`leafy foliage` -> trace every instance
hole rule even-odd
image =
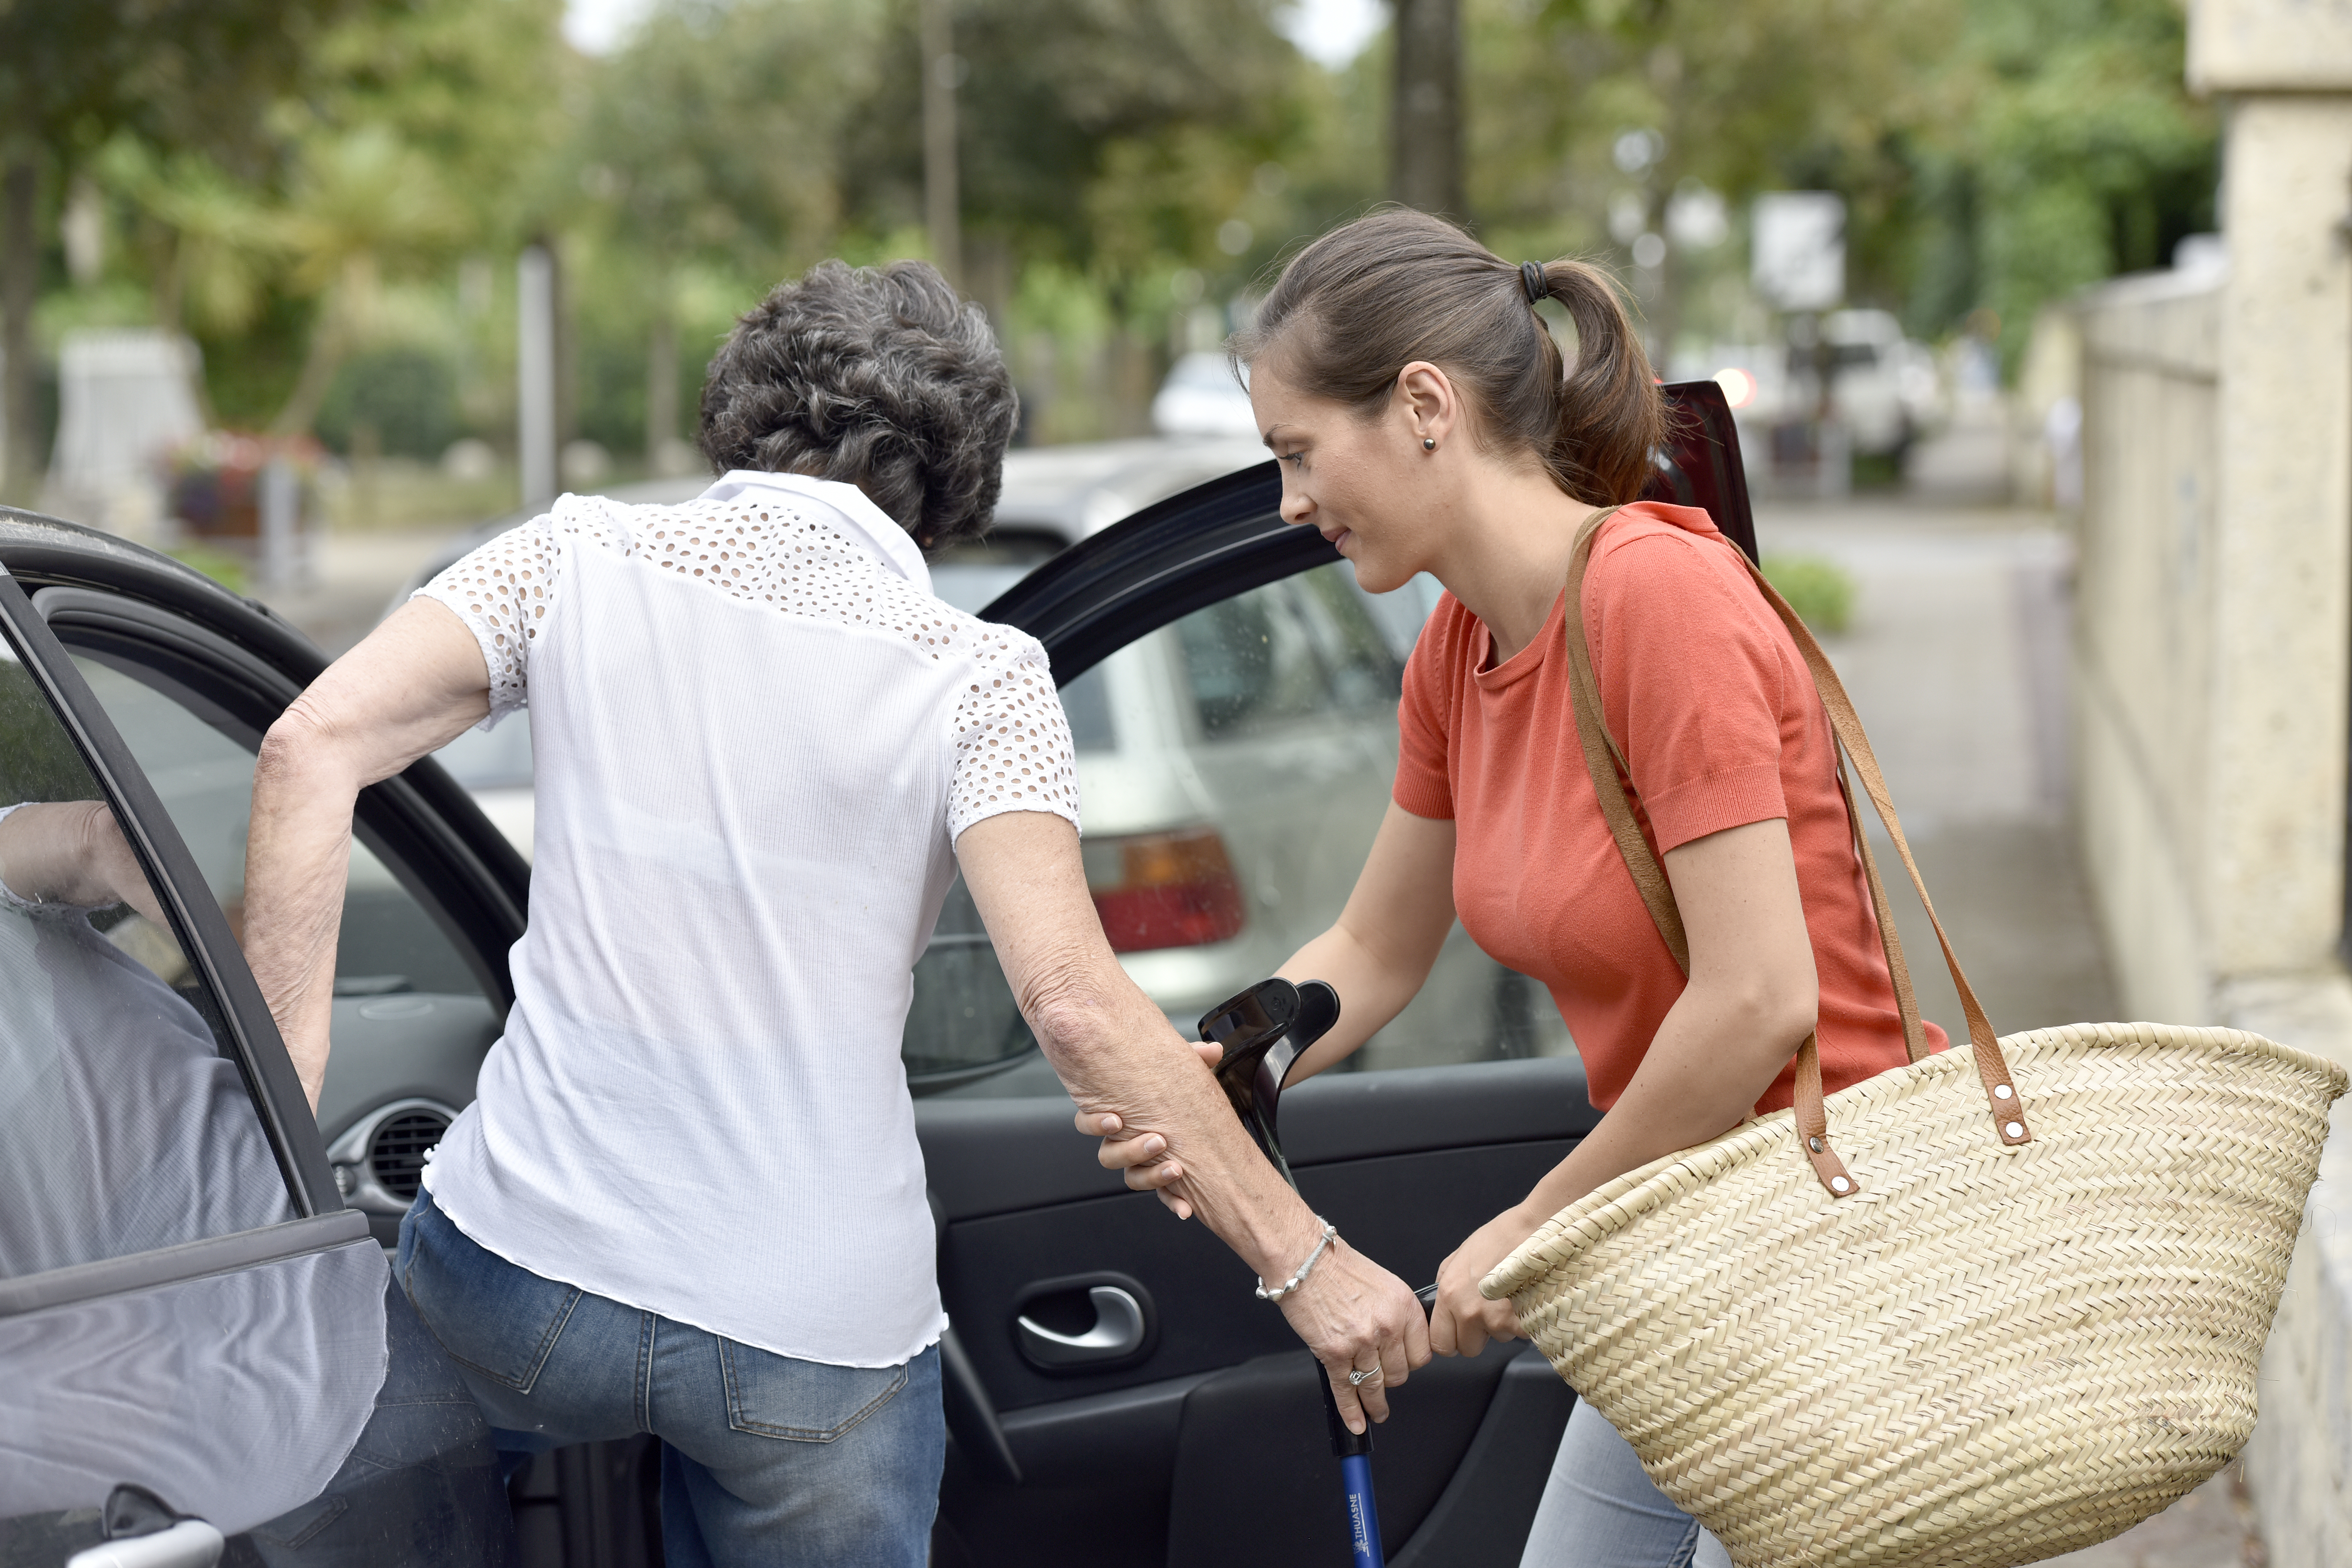
[[[1843,635],[1850,628],[1856,585],[1851,575],[1831,560],[1814,555],[1773,554],[1765,556],[1760,563],[1765,575],[1810,628],[1822,635]]]
[[[862,260],[921,251],[921,102],[916,0],[662,0],[625,48],[588,60],[563,45],[556,0],[0,0],[0,142],[51,160],[48,203],[76,176],[103,191],[123,243],[73,320],[141,311],[199,336],[222,416],[341,435],[359,417],[394,441],[392,414],[360,411],[358,362],[442,366],[440,391],[408,385],[433,415],[398,442],[427,447],[452,416],[495,438],[510,415],[510,257],[523,242],[551,239],[562,258],[575,429],[619,447],[668,405],[690,405],[704,352],[764,287],[828,253]],[[1463,0],[1470,207],[1483,236],[1508,255],[1595,253],[1625,263],[1627,202],[1645,232],[1666,232],[1669,202],[1710,192],[1737,214],[1760,190],[1830,187],[1848,196],[1850,295],[1901,310],[1923,337],[1992,321],[2013,354],[2040,304],[2118,269],[2161,264],[2180,235],[2211,225],[2216,115],[2181,89],[2182,23],[2173,0]],[[1108,434],[1135,414],[1169,353],[1205,342],[1289,246],[1370,205],[1387,184],[1387,41],[1338,72],[1309,64],[1277,29],[1283,0],[952,0],[966,284],[1003,329],[1043,433]],[[1737,237],[1706,251],[1675,238],[1640,300],[1657,337],[1725,330],[1723,300],[1741,298]],[[1625,161],[1626,134],[1650,137],[1645,157]]]

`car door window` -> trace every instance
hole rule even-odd
[[[225,1026],[221,1004],[189,962],[151,885],[125,847],[109,850],[115,820],[95,777],[10,641],[0,639],[0,1275],[13,1279],[267,1226],[296,1217],[290,1195]]]
[[[1072,687],[1101,681],[1120,738],[1113,752],[1078,761],[1090,888],[1129,971],[1182,1028],[1216,1002],[1268,974],[1339,917],[1386,811],[1396,764],[1402,660],[1347,563],[1332,563],[1265,584],[1202,608],[1118,651]],[[1532,983],[1488,959],[1456,926],[1416,1000],[1349,1060],[1358,1070],[1567,1052],[1571,1047],[1555,1010]],[[1140,901],[1163,912],[1157,924],[1143,927],[1118,912]]]
[[[175,695],[145,682],[138,670],[75,652],[77,666],[151,781],[241,942],[243,926],[245,853],[256,759],[248,746],[199,717]],[[337,952],[336,984],[340,995],[376,995],[409,991],[479,996],[481,984],[457,947],[376,854],[354,839]]]
[[[382,857],[356,836],[352,844],[337,949],[331,1032],[334,1045],[316,1111],[345,1198],[372,1215],[386,1241],[419,1188],[427,1154],[471,1097],[478,1064],[499,1033],[499,1012],[470,963],[433,915]],[[122,646],[97,654],[68,646],[68,655],[151,783],[236,939],[243,942],[245,858],[258,736]]]
[[[1266,976],[1339,917],[1388,806],[1397,758],[1396,711],[1403,669],[1395,607],[1366,596],[1345,563],[1328,564],[1236,594],[1138,638],[1061,688],[1076,734],[1085,872],[1108,938],[1129,973],[1186,1035],[1207,1008]],[[1348,1061],[1351,1071],[1570,1053],[1569,1032],[1540,986],[1488,958],[1456,925],[1417,998]],[[909,1018],[908,1057],[919,1049],[919,1029],[987,1010],[1003,981],[978,954],[965,971],[936,976],[929,1013]],[[1056,1084],[1040,1062],[950,1091],[961,1094],[1054,1093]]]

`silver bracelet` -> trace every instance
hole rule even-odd
[[[1255,1293],[1258,1300],[1275,1302],[1298,1288],[1321,1255],[1337,1237],[1336,1227],[1318,1215],[1317,1219],[1322,1227],[1321,1236],[1305,1261],[1288,1281],[1278,1287],[1269,1289],[1260,1278]]]

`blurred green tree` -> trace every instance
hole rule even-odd
[[[593,67],[585,84],[583,109],[560,159],[576,193],[574,226],[592,243],[580,279],[593,293],[600,337],[634,336],[646,346],[642,416],[647,460],[657,465],[680,429],[680,309],[685,270],[697,265],[743,278],[748,296],[787,268],[816,259],[830,247],[842,222],[841,140],[844,126],[871,92],[877,72],[882,15],[856,0],[674,0],[649,18],[626,48]],[[615,435],[608,417],[596,433]]]
[[[1995,312],[2003,360],[2013,370],[2041,305],[2118,272],[2166,266],[2179,238],[2214,227],[2220,129],[2216,108],[2191,99],[2184,86],[2185,22],[2175,0],[1969,0],[1964,40],[1937,84],[1948,111],[1924,121],[1907,158],[1916,179],[1904,223],[1912,242],[1908,305],[1914,331],[1942,331],[1978,308]]]
[[[2000,342],[2012,363],[2040,304],[2120,270],[2163,265],[2179,237],[2210,226],[2218,146],[2215,112],[2185,91],[2183,18],[2171,0],[1470,0],[1472,212],[1499,243],[1628,252],[1633,230],[1660,233],[1668,198],[1695,180],[1737,205],[1766,188],[1828,188],[1847,196],[1849,297],[1903,310],[1915,333],[1941,336],[1982,309],[1998,314]],[[1686,250],[1671,243],[1643,301],[1658,338],[1675,339],[1691,275]]]
[[[1691,259],[1667,233],[1667,203],[1700,185],[1735,205],[1759,191],[1835,179],[1850,196],[1866,201],[1886,181],[1895,139],[1927,106],[1916,87],[1960,26],[1956,0],[1548,0],[1529,17],[1511,0],[1484,0],[1472,8],[1472,208],[1495,237],[1542,250],[1614,248],[1621,265],[1642,233],[1667,239],[1643,302],[1656,337],[1670,345],[1677,335]]]
[[[550,165],[563,132],[570,54],[560,40],[561,0],[409,0],[398,8],[361,13],[322,34],[314,51],[310,90],[278,105],[271,120],[285,153],[275,225],[288,259],[282,286],[315,302],[300,369],[270,426],[280,436],[308,433],[345,359],[378,338],[383,288],[387,276],[420,275],[444,267],[466,251],[513,245],[561,216],[572,199],[554,186]]]
[[[1273,0],[958,0],[951,5],[964,283],[1003,328],[1034,290],[1024,274],[1099,293],[1115,340],[1112,400],[1138,418],[1154,376],[1144,342],[1179,304],[1166,279],[1186,268],[1231,272],[1265,249],[1244,211],[1263,219],[1282,157],[1302,132],[1301,89],[1314,71],[1272,27]],[[593,241],[583,271],[606,332],[623,321],[646,342],[648,454],[676,428],[677,300],[692,274],[732,276],[748,300],[776,277],[835,251],[858,258],[921,249],[924,221],[920,47],[915,0],[669,0],[618,53],[593,70],[568,164],[588,201],[576,221]]]
[[[31,319],[39,283],[42,187],[62,187],[61,169],[92,154],[118,131],[130,130],[160,145],[205,153],[245,172],[268,163],[267,110],[302,75],[319,36],[334,23],[390,0],[0,0],[0,352],[5,354],[6,485],[13,495],[29,494],[43,466],[34,418]]]

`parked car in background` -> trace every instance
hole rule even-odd
[[[1244,437],[1255,441],[1259,435],[1246,391],[1246,367],[1239,371],[1223,352],[1191,352],[1177,357],[1151,405],[1152,426],[1163,435],[1181,437]]]
[[[1852,309],[1829,312],[1819,328],[1830,366],[1832,408],[1850,431],[1854,451],[1882,455],[1900,452],[1936,421],[1941,412],[1940,382],[1932,351],[1905,336],[1897,317],[1883,310]]]
[[[1723,388],[1739,426],[1744,448],[1756,458],[1773,451],[1772,429],[1815,420],[1821,411],[1820,364],[1829,367],[1829,414],[1843,426],[1848,450],[1857,454],[1895,457],[1942,421],[1948,410],[1934,352],[1904,335],[1898,318],[1880,309],[1851,309],[1827,312],[1811,324],[1818,336],[1813,342],[1723,344],[1675,356],[1673,373],[1677,379],[1714,378]]]

